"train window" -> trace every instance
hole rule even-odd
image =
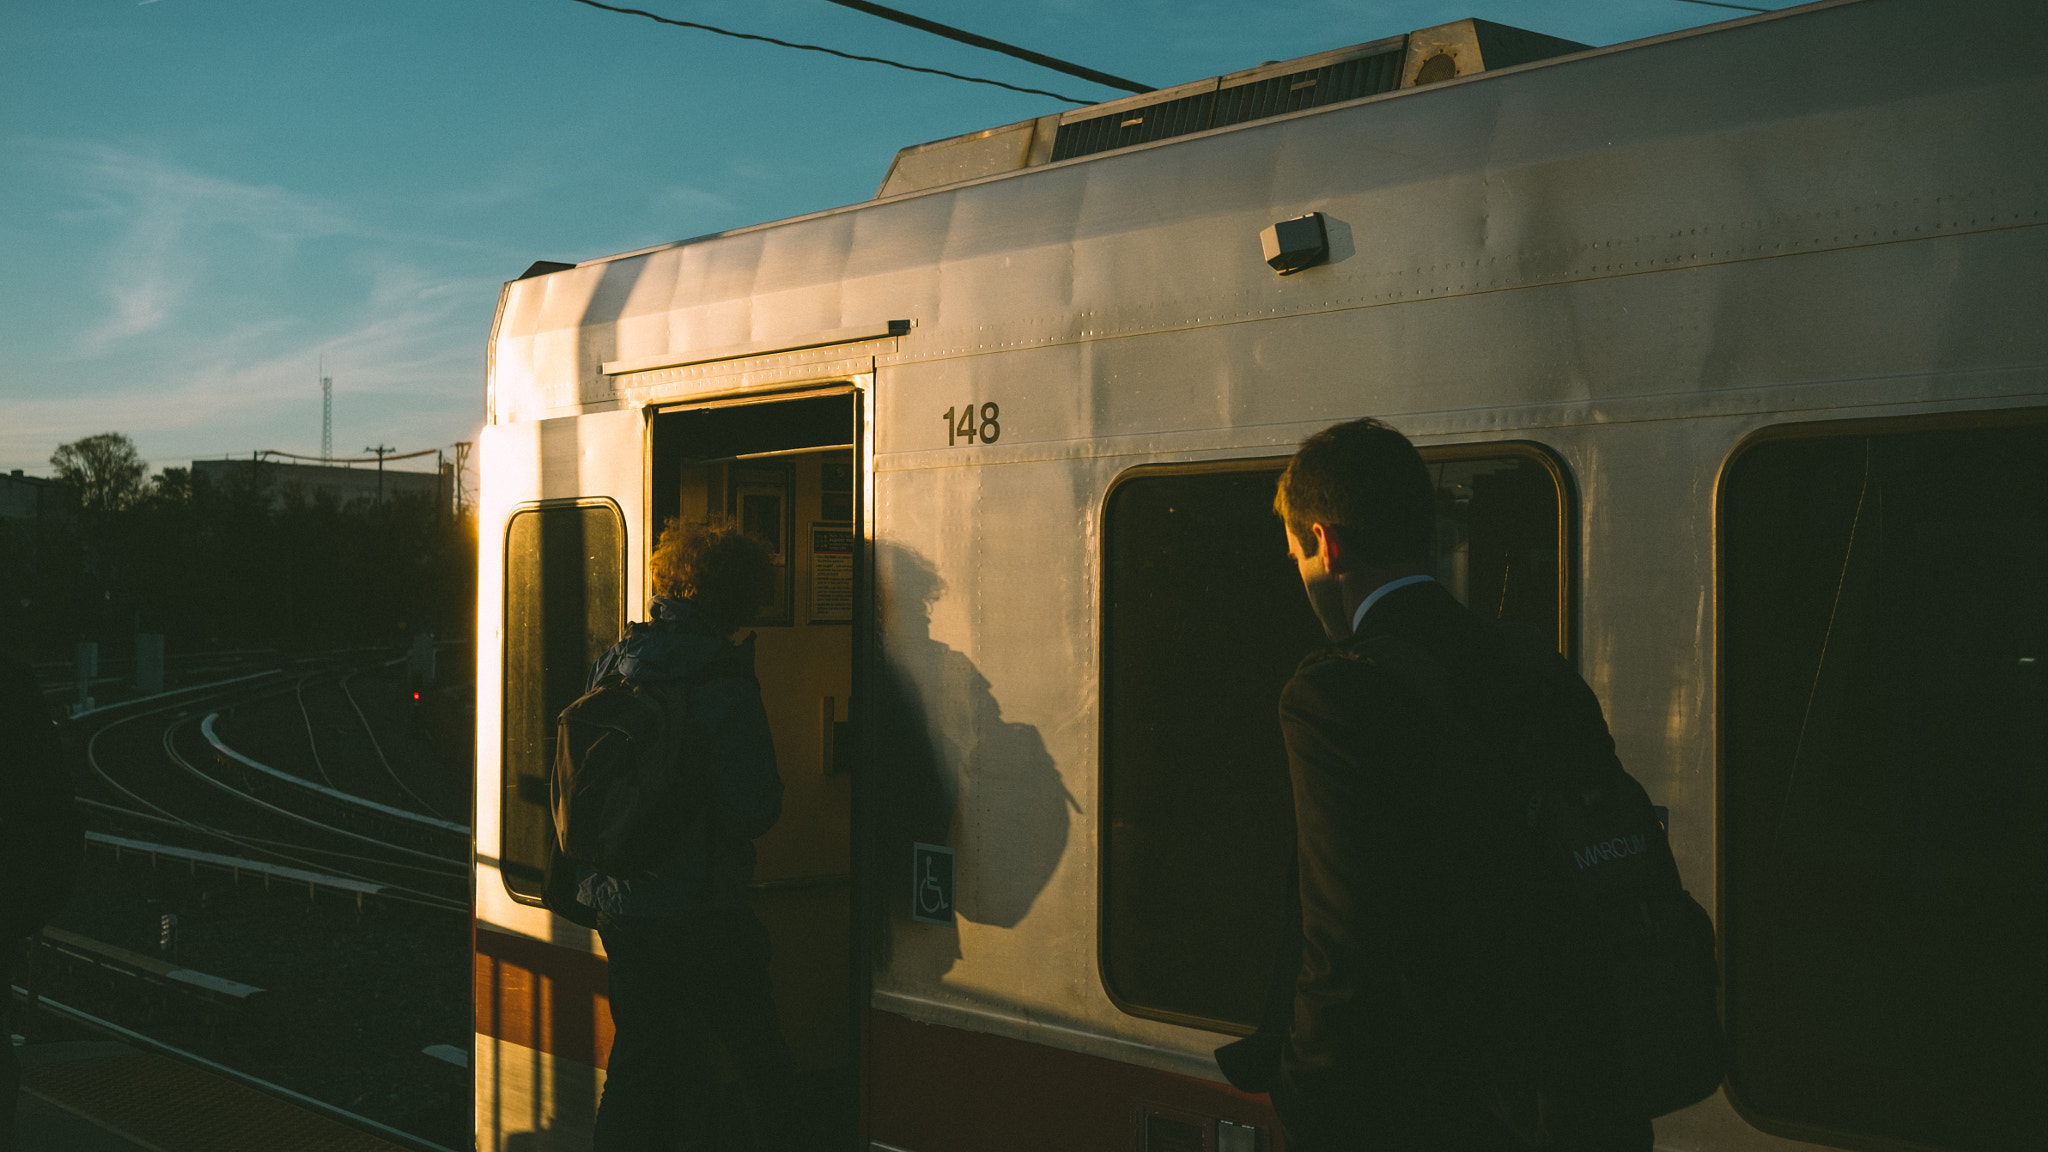
[[[1520,621],[1549,633],[1560,652],[1571,655],[1566,572],[1561,544],[1567,537],[1563,471],[1548,454],[1518,444],[1513,455],[1502,455],[1501,445],[1473,445],[1424,450],[1437,492],[1436,576],[1461,602],[1487,618]]]
[[[1270,504],[1283,459],[1137,469],[1111,489],[1105,513],[1102,964],[1110,996],[1128,1013],[1227,1031],[1248,1031],[1259,1015],[1280,935],[1293,846],[1290,785],[1275,713],[1280,690],[1303,655],[1322,640]],[[1488,618],[1517,619],[1554,633],[1563,648],[1561,538],[1566,501],[1561,474],[1548,457],[1527,446],[1489,445],[1425,451],[1439,491],[1439,578]]]
[[[625,526],[617,509],[608,503],[523,509],[510,519],[506,542],[500,868],[507,888],[517,899],[539,900],[550,842],[549,785],[555,738],[555,719],[562,708],[582,694],[591,664],[623,632],[625,603]]]
[[[2022,1147],[2048,1128],[2048,986],[2040,977],[2048,939],[2048,722],[2048,422],[2038,415],[1959,425],[1813,427],[1760,441],[1730,463],[1722,488],[1722,900],[1732,1096],[1762,1126],[1837,1143],[1978,1149]]]

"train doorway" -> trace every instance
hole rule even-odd
[[[835,1146],[854,1135],[857,1101],[852,923],[853,721],[857,705],[856,654],[865,627],[862,534],[862,393],[848,384],[793,395],[667,407],[652,417],[649,468],[650,543],[667,522],[727,519],[769,544],[775,560],[776,593],[754,623],[757,671],[784,787],[782,816],[758,842],[752,905],[772,938],[775,1000],[800,1073],[800,1095],[815,1130]]]

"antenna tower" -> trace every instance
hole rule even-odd
[[[322,374],[320,378],[322,393],[322,416],[321,455],[323,460],[332,459],[332,378]]]

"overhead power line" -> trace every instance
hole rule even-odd
[[[818,52],[849,60],[881,64],[907,71],[936,75],[963,81],[994,86],[1021,93],[1046,96],[1080,106],[1097,103],[1043,90],[1023,87],[988,79],[963,75],[943,70],[906,64],[892,60],[843,52],[826,47],[787,41],[768,36],[737,32],[701,23],[672,19],[639,9],[613,6],[593,0],[571,0],[576,3],[610,12],[640,16],[664,24],[704,31],[733,38],[767,43],[788,48]]]
[[[825,2],[869,14],[966,44],[1011,56],[1043,67],[1110,87],[1121,88],[1134,93],[1145,93],[1156,91],[1152,87],[982,36],[864,0],[825,0]]]
[[[1720,2],[1720,0],[1681,0],[1684,2],[1727,9],[1738,10],[1755,13],[1768,13],[1776,10],[1745,5]]]
[[[352,458],[320,457],[297,454],[278,450],[260,450],[256,455],[335,464],[363,463],[380,462],[386,460],[400,460],[434,454],[442,450],[435,447],[402,454],[388,449],[378,455]],[[376,448],[365,451],[377,452]]]

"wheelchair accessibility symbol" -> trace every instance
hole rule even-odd
[[[955,855],[952,848],[915,842],[913,849],[913,887],[911,912],[912,920],[929,923],[950,924],[954,922],[954,871]]]

